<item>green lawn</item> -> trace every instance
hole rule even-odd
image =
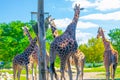
[[[100,74],[100,75],[104,76],[105,75],[105,69],[104,66],[101,66],[101,67],[94,67],[94,68],[84,68],[84,72],[86,73],[86,72],[104,72],[104,73]],[[0,73],[2,73],[2,72],[8,72],[9,74],[13,74],[13,72],[12,69],[0,69]],[[116,78],[120,78],[120,66],[118,66],[116,71],[116,76],[115,76]],[[21,74],[21,80],[24,80],[27,79],[25,78],[25,73],[26,73],[24,68],[24,70],[23,69]],[[99,75],[98,76],[99,76]]]

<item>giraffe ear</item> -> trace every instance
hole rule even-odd
[[[52,20],[55,20],[55,18],[52,18]]]
[[[103,32],[106,32],[106,30],[103,30]]]
[[[30,29],[26,26],[23,27],[26,28],[28,30]]]
[[[50,18],[52,16],[50,15],[47,17]]]
[[[84,10],[84,8],[80,8],[80,10]]]

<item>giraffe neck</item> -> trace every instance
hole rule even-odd
[[[32,38],[30,34],[30,33],[26,27],[26,32],[30,42],[31,43],[33,39]],[[38,46],[36,44],[34,50],[35,51],[39,50],[38,49]]]
[[[110,42],[106,39],[103,31],[102,32],[102,39],[104,44],[105,50],[110,50],[111,46],[110,48]]]
[[[26,31],[26,32],[30,42],[32,42],[32,38],[29,31],[28,30],[27,28]]]
[[[75,35],[76,31],[75,33],[77,24],[79,17],[79,13],[81,12],[75,12],[74,15],[72,22],[69,24],[65,32],[65,33],[69,33],[67,34],[71,35],[71,38],[72,36],[75,40]]]
[[[53,37],[55,38],[59,36],[56,26],[54,22],[54,20],[52,24],[50,24],[52,32]]]
[[[28,56],[32,55],[31,54],[34,50],[35,44],[36,46],[37,38],[34,38],[34,40],[32,40],[30,44],[25,50],[23,53],[24,55]]]
[[[75,12],[74,15],[72,22],[73,23],[77,24],[79,17],[80,12]]]
[[[104,43],[106,40],[103,30],[102,33],[102,39]]]

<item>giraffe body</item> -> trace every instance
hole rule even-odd
[[[77,66],[76,67],[77,73],[76,80],[81,79],[79,80],[83,80],[83,71],[85,59],[85,56],[78,48],[74,55],[70,58],[70,64]],[[54,38],[58,37],[59,35],[55,24],[54,19],[50,18],[52,17],[50,15],[48,18],[48,21],[50,25],[52,32]],[[67,67],[64,68],[67,69]],[[80,73],[80,78],[79,76]],[[64,45],[65,45],[65,44],[64,43]]]
[[[75,34],[76,27],[79,16],[80,9],[80,5],[77,6],[76,4],[74,11],[75,9],[75,14],[73,20],[72,19],[72,23],[69,24],[66,30],[62,35],[58,36],[56,36],[53,42],[51,43],[50,48],[50,66],[51,80],[53,80],[53,74],[55,74],[55,76],[56,80],[58,80],[58,77],[56,72],[55,71],[54,65],[54,61],[56,57],[56,53],[58,53],[58,55],[60,58],[61,63],[60,66],[61,64],[60,70],[61,74],[60,79],[62,80],[62,79],[66,80],[65,76],[64,75],[64,71],[66,63],[66,61],[68,66],[69,72],[69,74],[70,80],[72,80],[72,73],[70,65],[69,57],[75,53],[77,49],[78,46],[76,41]]]
[[[114,49],[113,48],[110,42],[111,41],[109,41],[105,38],[103,29],[100,27],[99,26],[97,37],[98,39],[101,35],[102,37],[102,38],[104,45],[105,50],[104,53],[104,64],[106,72],[106,80],[110,80],[109,79],[111,73],[111,76],[112,80],[114,80],[116,68],[117,68],[118,58],[118,52]],[[111,68],[111,72],[110,74],[110,70]]]
[[[33,51],[37,41],[37,38],[34,38],[34,39],[29,46],[25,49],[23,53],[21,54],[16,55],[13,60],[13,74],[14,80],[15,80],[16,76],[16,72],[17,72],[17,76],[18,80],[20,80],[20,75],[21,71],[24,66],[26,67],[26,80],[28,80],[28,66],[30,59],[29,61],[29,57]]]
[[[36,43],[34,50],[31,55],[30,60],[30,62],[32,66],[32,78],[33,80],[37,80],[37,72],[35,68],[35,75],[34,73],[35,77],[33,75],[34,64],[36,64],[36,69],[38,65],[38,53],[37,55],[38,51],[39,48],[37,44]],[[28,29],[25,25],[23,28],[24,34],[28,36],[30,43],[32,42],[32,38]],[[46,50],[46,63],[48,67],[49,59],[49,54]],[[40,58],[43,56],[41,55],[40,54],[41,57]]]

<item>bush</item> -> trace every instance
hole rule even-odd
[[[98,67],[103,66],[103,63],[86,63],[85,66],[87,68]]]
[[[3,62],[2,66],[1,64],[0,67],[1,68],[9,69],[12,68],[12,63],[10,62]]]

